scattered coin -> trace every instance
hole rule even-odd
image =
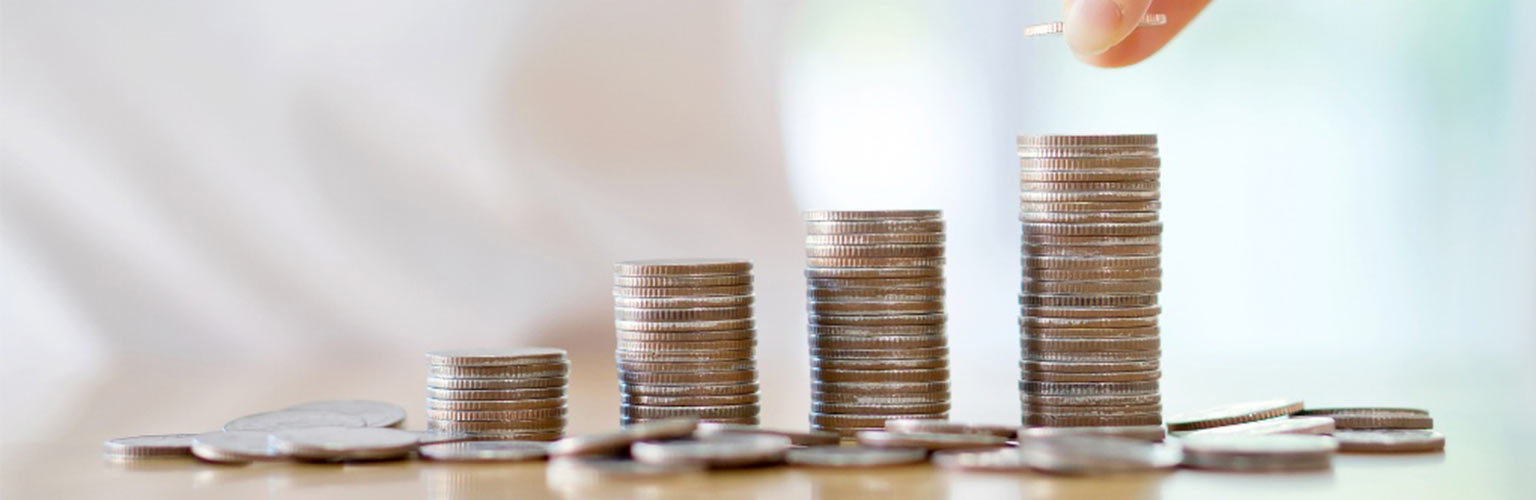
[[[1183,465],[1195,468],[1240,471],[1318,470],[1330,468],[1332,455],[1339,449],[1339,443],[1333,438],[1326,436],[1287,434],[1264,435],[1215,434],[1189,437],[1183,438],[1184,454]]]
[[[1247,434],[1254,435],[1277,434],[1328,434],[1333,432],[1335,428],[1334,421],[1329,417],[1292,416],[1210,428],[1193,431],[1188,435],[1225,434]]]
[[[551,456],[563,457],[574,456],[598,456],[620,453],[626,450],[634,443],[641,441],[652,441],[684,438],[693,434],[699,423],[698,418],[671,418],[632,424],[618,431],[582,436],[567,437],[551,444],[549,450]]]
[[[1174,431],[1194,430],[1231,425],[1290,415],[1302,411],[1303,403],[1299,400],[1265,400],[1227,405],[1173,415],[1168,418],[1168,429]]]
[[[1067,437],[1111,437],[1149,441],[1163,441],[1167,435],[1162,425],[1139,425],[1137,426],[1058,427],[1026,427],[1019,430],[1019,437],[1020,441],[1035,439],[1045,439]]]
[[[946,469],[991,472],[1022,472],[1030,469],[1019,449],[1013,448],[1000,448],[988,450],[956,450],[936,452],[933,456],[933,461],[936,466]]]
[[[256,414],[238,418],[225,424],[222,430],[231,431],[275,431],[289,429],[320,427],[366,427],[367,421],[361,417],[333,411],[307,410],[281,410]]]
[[[192,438],[191,453],[202,460],[218,463],[246,463],[257,461],[275,460],[286,458],[285,454],[271,446],[271,433],[264,431],[220,431],[196,435]]]
[[[338,400],[334,401],[318,401],[292,406],[287,409],[294,410],[310,410],[329,411],[362,417],[367,427],[397,427],[404,422],[406,415],[405,409],[398,405],[386,402],[363,400]]]
[[[867,447],[856,446],[815,446],[789,450],[785,460],[791,465],[817,467],[846,468],[856,468],[879,467],[922,463],[927,460],[927,450],[915,448]]]
[[[1340,430],[1332,432],[1332,437],[1338,441],[1340,451],[1345,452],[1434,452],[1443,451],[1445,444],[1445,436],[1440,432],[1424,429],[1377,429],[1375,430]]]
[[[419,439],[416,434],[402,430],[382,428],[312,427],[308,428],[280,430],[272,433],[271,446],[279,452],[304,460],[331,461],[367,461],[397,459],[406,457],[419,446]]]
[[[499,440],[495,441],[478,441],[443,443],[421,446],[417,452],[425,459],[440,461],[471,462],[509,462],[541,460],[548,456],[548,443],[537,441]]]
[[[668,465],[673,464],[699,464],[714,468],[747,467],[782,463],[791,445],[790,439],[782,436],[755,434],[718,434],[712,436],[691,440],[637,442],[631,446],[631,454],[635,460],[642,463]]]
[[[1301,411],[1300,415],[1323,416],[1333,419],[1337,429],[1428,429],[1433,427],[1433,420],[1427,410],[1407,408],[1325,408],[1321,409],[1310,409]]]
[[[185,457],[192,455],[191,447],[194,434],[166,434],[162,435],[146,435],[112,439],[103,443],[103,455],[110,459],[129,459]]]
[[[695,433],[700,436],[710,436],[718,434],[757,434],[781,436],[790,439],[792,445],[799,446],[837,445],[841,439],[840,434],[818,431],[793,431],[763,428],[755,425],[731,424],[712,422],[701,422]]]
[[[1036,470],[1062,474],[1088,474],[1144,471],[1175,468],[1182,462],[1182,453],[1178,445],[1154,443],[1144,440],[1102,436],[1073,436],[1032,439],[1021,442],[1018,451],[1027,465]]]
[[[1007,438],[986,434],[951,434],[908,432],[866,431],[857,433],[856,438],[861,445],[876,447],[915,448],[931,450],[987,448],[1006,446]]]
[[[1012,439],[1017,436],[1019,428],[1014,426],[962,423],[933,419],[910,419],[906,420],[887,420],[884,425],[887,431],[899,433],[926,433],[976,435],[985,435],[998,437],[1006,439]]]

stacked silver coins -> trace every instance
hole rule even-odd
[[[1110,136],[1022,136],[1017,139],[1021,164],[1022,278],[1021,303],[1021,401],[1024,425],[1058,427],[1156,425],[1161,423],[1158,306],[1161,281],[1159,199],[1159,159],[1156,135],[1118,135]]]
[[[704,421],[756,425],[760,411],[755,356],[755,326],[753,318],[752,263],[743,260],[681,259],[620,262],[615,265],[615,295],[616,357],[621,393],[621,425],[674,417],[696,417]]]
[[[865,430],[882,430],[889,419],[946,419],[950,408],[949,378],[944,305],[944,224],[940,210],[906,210],[902,211],[814,211],[806,213],[808,324],[813,387],[810,423],[814,430],[837,432],[846,437]]]
[[[535,347],[531,348],[493,348],[434,351],[427,353],[429,368],[427,403],[428,430],[495,439],[552,440],[562,437],[566,420],[566,398],[570,365],[564,349]]]

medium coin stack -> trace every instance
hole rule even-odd
[[[1161,423],[1158,306],[1157,295],[1161,287],[1159,197],[1159,159],[1156,135],[1114,135],[1110,136],[1022,136],[1017,139],[1021,164],[1022,280],[1021,303],[1021,401],[1024,425],[1056,427],[1157,425]]]
[[[429,368],[427,404],[428,429],[485,438],[535,440],[554,440],[562,436],[566,420],[566,397],[570,365],[564,349],[535,347],[531,348],[490,348],[435,351],[427,353]]]
[[[621,425],[675,417],[695,417],[708,422],[756,424],[760,410],[755,356],[755,327],[753,317],[752,263],[742,260],[682,259],[621,262],[615,265],[615,320],[617,341],[616,356],[621,393]]]
[[[814,430],[829,431],[850,437],[860,431],[883,430],[888,419],[946,419],[950,408],[949,378],[944,306],[944,224],[940,210],[910,210],[906,211],[812,211],[806,213],[808,325],[813,384],[810,423]]]

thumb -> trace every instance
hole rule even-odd
[[[1124,40],[1137,26],[1153,0],[1064,0],[1063,5],[1064,34],[1067,43],[1073,52],[1080,57],[1094,56],[1102,53]]]

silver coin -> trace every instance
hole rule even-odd
[[[119,438],[108,440],[103,443],[103,454],[109,458],[142,458],[183,457],[190,456],[193,434],[166,434],[164,435],[147,435]]]
[[[333,411],[309,410],[279,410],[240,417],[223,425],[222,430],[229,431],[274,431],[290,429],[321,427],[367,427],[367,421],[361,417]]]
[[[444,443],[421,446],[417,451],[425,459],[440,461],[483,462],[508,462],[542,460],[548,456],[548,443],[536,441],[497,440],[493,441],[475,441]]]
[[[1012,448],[1000,448],[989,450],[955,450],[938,452],[933,455],[933,461],[936,466],[946,469],[1000,472],[1022,472],[1030,469],[1019,450]]]
[[[632,445],[631,454],[636,461],[652,464],[699,464],[714,468],[757,466],[782,463],[791,445],[791,439],[783,436],[755,434],[718,434],[694,440],[670,441],[642,441]]]
[[[382,460],[404,458],[419,446],[418,434],[402,430],[382,428],[313,427],[272,432],[271,444],[274,449],[299,459],[327,461]]]
[[[1277,399],[1239,403],[1171,415],[1167,420],[1168,430],[1175,431],[1195,430],[1250,422],[1294,414],[1303,410],[1303,402],[1299,400]]]
[[[406,412],[404,408],[398,405],[386,402],[363,400],[335,400],[333,401],[318,401],[292,406],[287,410],[307,410],[328,411],[361,417],[367,427],[398,427],[406,419]]]
[[[917,419],[899,420],[886,420],[885,429],[892,432],[905,433],[969,434],[994,436],[1006,439],[1012,439],[1017,435],[1019,428],[1015,426],[959,423],[945,420],[925,419]]]
[[[479,436],[474,433],[444,430],[440,429],[429,429],[420,431],[409,431],[417,434],[419,443],[423,445],[481,440],[487,438]]]
[[[861,445],[875,447],[913,448],[933,450],[993,448],[1006,446],[1008,438],[985,434],[953,434],[875,431],[866,431],[857,433],[856,438]]]
[[[1065,474],[1083,474],[1124,472],[1168,469],[1178,466],[1182,460],[1182,453],[1178,445],[1153,443],[1141,440],[1097,436],[1093,437],[1082,436],[1035,439],[1020,442],[1019,452],[1025,463],[1035,470]]]
[[[1147,441],[1163,441],[1167,435],[1162,425],[1141,425],[1137,426],[1070,427],[1024,427],[1019,432],[1019,440],[1067,437],[1114,437]]]
[[[193,439],[191,450],[194,455],[203,460],[219,463],[246,463],[256,461],[286,459],[286,455],[271,446],[271,433],[264,431],[220,431],[196,435]]]
[[[839,434],[819,431],[794,431],[763,428],[755,425],[733,424],[714,422],[700,422],[696,431],[697,436],[710,436],[718,434],[751,434],[774,435],[789,438],[793,445],[801,446],[836,445],[841,439]]]
[[[468,366],[489,366],[534,363],[551,363],[566,360],[568,355],[564,349],[541,347],[529,347],[527,348],[478,348],[445,350],[428,352],[426,356],[430,364],[439,365]]]
[[[927,450],[914,448],[901,448],[849,446],[815,446],[804,448],[789,450],[785,460],[791,465],[817,467],[853,468],[880,467],[921,463],[927,460]]]
[[[698,418],[683,417],[654,420],[630,425],[618,431],[589,435],[568,437],[552,443],[549,449],[551,455],[556,457],[607,455],[623,452],[635,442],[685,438],[693,434],[699,423]]]
[[[1445,436],[1438,431],[1419,429],[1379,429],[1377,430],[1341,430],[1333,432],[1332,436],[1339,442],[1339,450],[1343,452],[1434,452],[1443,451],[1445,446]]]
[[[1273,435],[1248,435],[1222,434],[1216,435],[1190,436],[1181,440],[1184,446],[1184,465],[1195,468],[1243,471],[1292,470],[1307,470],[1324,469],[1331,466],[1331,458],[1340,445],[1334,438],[1326,436],[1283,434]]]
[[[1293,416],[1204,429],[1191,432],[1187,435],[1234,434],[1262,435],[1275,434],[1328,434],[1333,432],[1335,428],[1334,422],[1331,418],[1323,417]]]

